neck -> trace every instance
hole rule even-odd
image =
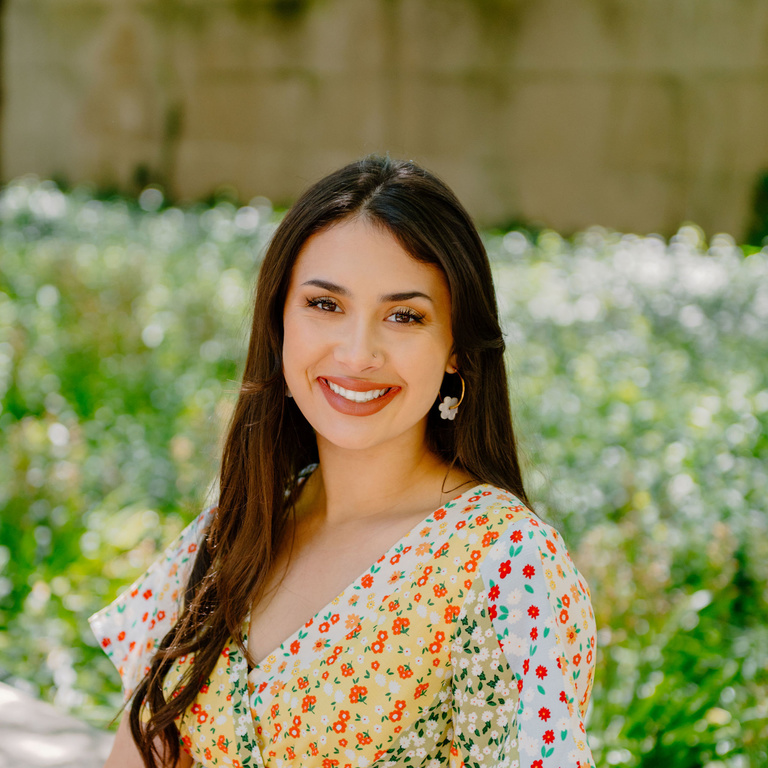
[[[365,449],[353,450],[340,448],[318,437],[319,468],[308,481],[309,501],[313,513],[323,524],[333,527],[359,522],[381,516],[395,516],[412,514],[424,509],[439,508],[444,501],[443,484],[448,468],[426,448],[424,433],[412,435],[402,435],[397,440]],[[454,471],[448,475],[448,480],[444,487],[450,496],[454,485],[467,479]]]

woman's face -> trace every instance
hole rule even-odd
[[[450,292],[441,269],[414,260],[387,230],[355,218],[341,222],[307,239],[294,266],[284,308],[283,369],[286,383],[298,407],[316,432],[318,439],[346,449],[369,448],[402,438],[424,441],[427,412],[434,406],[444,373],[456,370],[452,347]]]

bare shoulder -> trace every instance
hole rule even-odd
[[[131,735],[128,712],[125,712],[119,726],[111,752],[103,768],[145,768],[145,764]],[[189,755],[182,751],[179,761],[173,766],[168,765],[163,768],[192,768],[193,760]]]

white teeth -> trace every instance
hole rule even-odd
[[[348,400],[359,403],[368,402],[381,396],[388,392],[389,388],[382,389],[363,392],[344,389],[330,381],[326,380],[326,382],[332,391]]]

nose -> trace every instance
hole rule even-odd
[[[338,362],[353,372],[359,372],[380,367],[384,358],[383,351],[380,347],[380,340],[374,322],[360,316],[344,324],[335,348],[335,357]]]

